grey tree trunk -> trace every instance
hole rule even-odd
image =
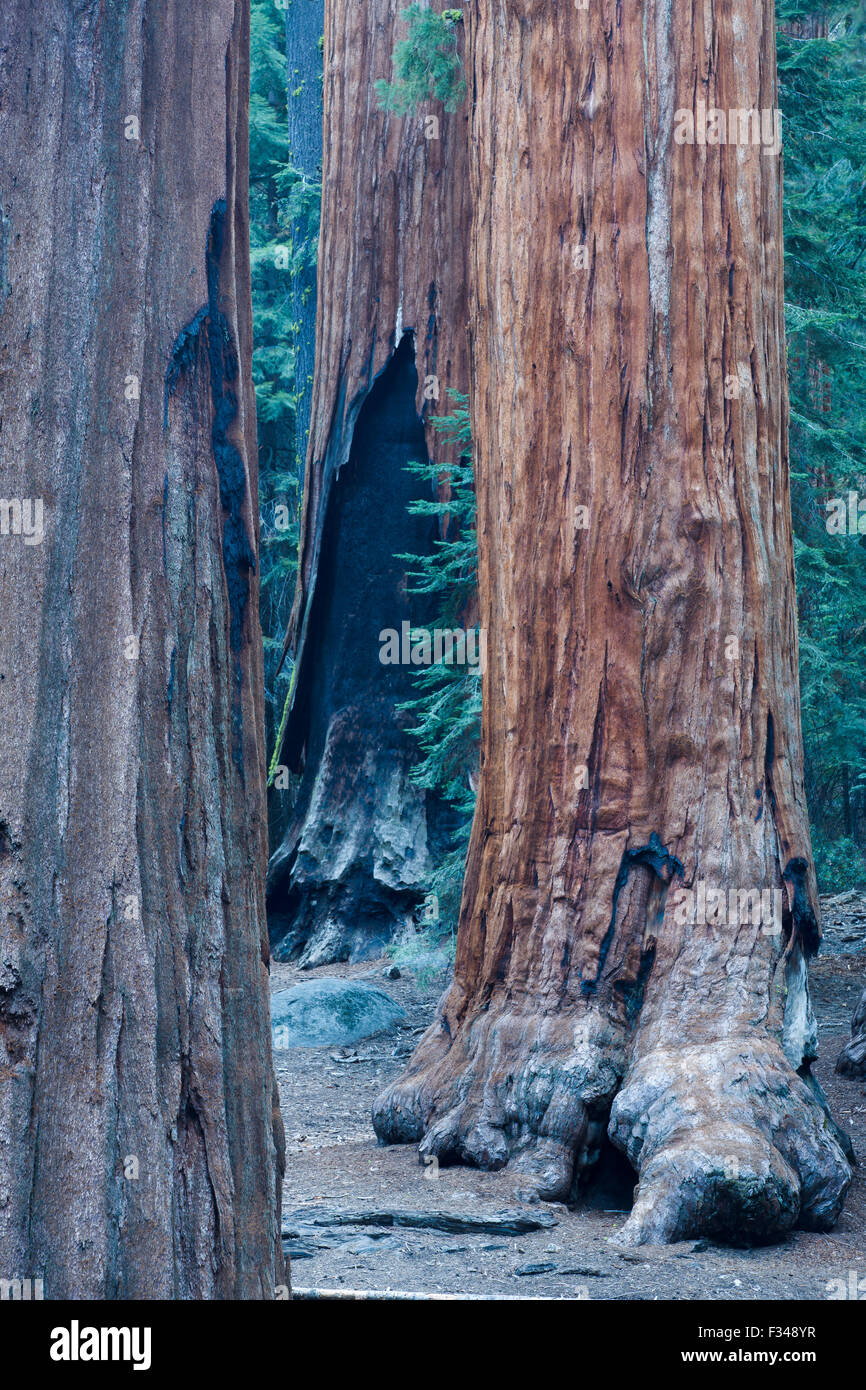
[[[405,563],[395,557],[429,548],[434,532],[407,514],[407,502],[423,490],[404,465],[432,456],[446,466],[450,456],[434,438],[429,416],[447,411],[447,391],[468,388],[466,261],[468,242],[467,116],[446,114],[439,102],[401,119],[379,109],[372,88],[377,77],[392,78],[392,49],[405,32],[398,20],[403,0],[373,0],[362,6],[327,0],[325,11],[324,124],[325,159],[318,269],[317,347],[296,594],[287,642],[295,663],[281,762],[304,775],[288,828],[268,867],[269,922],[275,954],[311,965],[368,954],[412,919],[429,872],[434,807],[409,778],[418,749],[396,707],[413,693],[406,668],[381,665],[379,633],[420,617],[406,593]]]
[[[851,1031],[853,1037],[840,1054],[836,1064],[836,1071],[841,1074],[856,1077],[866,1077],[866,988],[864,990],[852,1018]]]
[[[0,541],[0,1276],[43,1277],[46,1298],[270,1298],[282,1276],[279,1220],[283,1141],[271,1059],[264,894],[265,846],[262,651],[258,617],[256,424],[252,386],[247,194],[248,0],[217,0],[195,7],[169,0],[116,0],[111,6],[8,0],[0,14],[0,478],[10,523]]]

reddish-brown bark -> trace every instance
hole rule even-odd
[[[373,1108],[377,1133],[449,1159],[526,1169],[543,1195],[563,1197],[593,1168],[606,1130],[641,1179],[624,1239],[670,1239],[706,1232],[742,1240],[768,1238],[799,1222],[823,1228],[836,1220],[851,1172],[808,1069],[816,1050],[804,961],[820,932],[803,783],[786,427],[780,155],[758,147],[675,142],[676,111],[777,108],[773,5],[652,0],[637,10],[601,0],[585,9],[530,0],[475,0],[469,8],[474,110],[471,136],[473,423],[478,499],[481,621],[489,628],[479,795],[466,874],[454,983],[403,1078]],[[682,925],[682,889],[781,892],[779,931],[758,924]]]

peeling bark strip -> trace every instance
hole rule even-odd
[[[0,1276],[43,1277],[46,1298],[271,1298],[282,1271],[279,1215],[283,1141],[271,1060],[264,899],[265,845],[262,655],[256,584],[258,525],[247,213],[248,6],[245,0],[214,0],[206,6],[122,0],[108,7],[10,0],[0,15],[0,177],[7,292],[0,302],[0,468],[12,491],[45,499],[45,538],[30,549],[14,536],[0,538],[0,1253]]]
[[[393,46],[406,32],[398,17],[405,0],[327,0],[325,7],[323,200],[318,267],[317,351],[296,594],[286,645],[297,663],[280,761],[305,774],[292,822],[270,864],[268,894],[271,933],[280,955],[300,954],[305,965],[344,958],[373,948],[410,917],[426,877],[429,828],[424,795],[408,779],[417,751],[394,707],[413,693],[407,674],[379,663],[379,631],[416,617],[405,594],[404,564],[393,557],[426,550],[431,529],[405,511],[420,484],[405,474],[405,462],[431,456],[448,461],[441,440],[434,445],[430,415],[448,412],[447,391],[468,385],[466,270],[468,232],[467,115],[445,113],[439,103],[402,118],[381,111],[371,95],[376,78],[391,78]],[[439,128],[424,117],[435,112]]]
[[[471,147],[473,304],[472,416],[477,476],[481,622],[489,632],[479,795],[466,876],[454,982],[406,1073],[373,1107],[376,1132],[388,1141],[418,1140],[441,1159],[526,1169],[545,1196],[564,1197],[597,1160],[606,1129],[641,1177],[625,1240],[670,1240],[708,1232],[737,1242],[772,1238],[797,1223],[825,1230],[837,1219],[851,1170],[809,1075],[816,1043],[803,956],[817,944],[819,917],[803,786],[783,355],[781,162],[757,147],[675,144],[674,113],[703,99],[709,109],[776,109],[774,9],[755,0],[651,0],[637,8],[596,0],[585,9],[520,0],[474,0],[469,9],[474,106]],[[674,890],[705,882],[726,890],[786,890],[781,933],[749,920],[723,929],[677,922]]]

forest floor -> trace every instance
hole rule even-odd
[[[693,1240],[666,1247],[617,1248],[632,1179],[608,1178],[578,1207],[527,1201],[519,1176],[452,1166],[435,1171],[420,1166],[415,1145],[379,1147],[369,1119],[372,1100],[401,1071],[417,1039],[430,1022],[444,984],[443,976],[416,975],[402,963],[400,979],[382,978],[388,959],[301,972],[289,964],[272,964],[272,990],[322,976],[363,979],[390,994],[407,1012],[397,1029],[346,1047],[295,1048],[274,1051],[287,1144],[287,1167],[283,1197],[284,1244],[292,1255],[292,1281],[295,1289],[397,1291],[439,1295],[623,1300],[828,1299],[830,1290],[866,1279],[866,1084],[834,1074],[835,1059],[850,1035],[850,1018],[866,977],[866,900],[847,895],[825,901],[825,939],[811,972],[813,1003],[819,1026],[820,1057],[815,1069],[838,1123],[848,1130],[861,1163],[836,1229],[828,1235],[797,1231],[779,1245],[743,1250]],[[403,1219],[439,1222],[448,1213],[453,1229],[380,1224],[385,1213],[400,1213]],[[549,1225],[514,1235],[500,1230],[504,1212]]]

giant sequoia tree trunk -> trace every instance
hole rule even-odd
[[[595,1163],[606,1131],[641,1177],[625,1240],[667,1240],[704,1232],[743,1241],[772,1237],[797,1223],[825,1229],[838,1216],[850,1168],[808,1071],[816,1049],[804,958],[818,946],[818,913],[802,778],[783,357],[781,159],[768,148],[674,141],[678,108],[776,108],[773,8],[756,0],[551,6],[530,0],[473,0],[470,35],[475,89],[471,163],[473,206],[473,426],[477,465],[482,622],[489,627],[480,788],[465,883],[454,983],[403,1078],[375,1104],[375,1128],[386,1141],[418,1141],[441,1159],[526,1169],[543,1195],[563,1198]],[[754,923],[730,892],[769,891],[780,920]]]
[[[288,640],[296,661],[281,760],[304,775],[289,829],[270,862],[268,889],[269,922],[276,953],[311,965],[372,952],[412,917],[429,871],[433,814],[425,794],[409,780],[417,749],[396,706],[413,694],[407,669],[379,663],[379,632],[422,617],[407,597],[404,553],[420,553],[431,544],[431,528],[407,513],[407,503],[424,489],[404,466],[435,455],[429,415],[446,410],[448,388],[466,389],[468,373],[464,262],[467,246],[466,116],[445,114],[439,104],[403,120],[379,110],[371,89],[376,78],[390,78],[402,0],[372,0],[364,5],[328,0],[325,16],[324,123],[325,160],[318,273],[317,349],[296,596]],[[447,453],[437,444],[435,456],[445,464]]]
[[[268,1298],[280,1269],[279,1208],[282,1137],[271,1062],[264,893],[265,847],[262,657],[257,598],[257,487],[247,223],[248,3],[226,0],[192,6],[167,0],[117,0],[111,6],[8,0],[0,15],[0,345],[2,493],[43,507],[43,537],[0,536],[0,1275],[42,1278],[50,1298]]]

